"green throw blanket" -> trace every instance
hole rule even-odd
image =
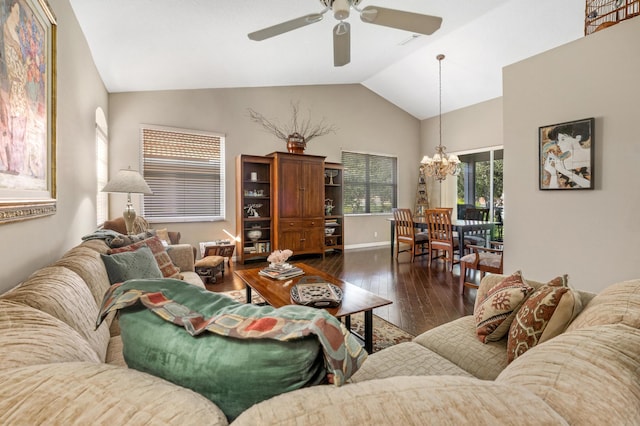
[[[340,386],[360,367],[367,355],[363,348],[338,320],[324,310],[292,305],[278,308],[239,303],[224,295],[207,291],[175,279],[136,279],[112,286],[105,295],[97,322],[97,327],[110,312],[118,311],[125,360],[129,367],[150,373],[200,393],[218,405],[231,420],[255,403],[301,387],[325,383],[327,373],[332,373],[334,385]]]

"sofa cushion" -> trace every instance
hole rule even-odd
[[[485,380],[494,380],[507,365],[506,346],[508,340],[504,339],[493,342],[482,343],[478,340],[475,330],[475,320],[473,316],[469,315],[444,324],[420,334],[412,341],[434,352],[476,377]]]
[[[0,372],[0,381],[3,391],[0,400],[0,424],[32,425],[41,424],[64,425],[167,425],[174,424],[207,425],[226,425],[227,421],[219,408],[205,398],[190,390],[176,386],[159,378],[133,370],[104,364],[72,362],[24,367]]]
[[[102,261],[104,262],[109,278],[111,284],[123,282],[130,279],[143,278],[162,278],[163,276],[153,254],[148,246],[142,246],[134,251],[129,251],[107,255],[101,255]]]
[[[108,327],[106,323],[96,329],[95,320],[98,315],[98,308],[90,291],[80,276],[71,270],[61,266],[49,266],[41,269],[32,274],[27,280],[8,292],[0,296],[0,299],[16,301],[47,313],[61,320],[77,331],[90,345],[94,349],[100,360],[104,362],[110,336]]]
[[[251,407],[240,415],[233,424],[239,426],[248,425],[339,425],[343,426],[386,425],[562,425],[567,423],[558,414],[533,393],[521,387],[464,377],[448,376],[410,376],[364,381],[337,388],[329,386],[306,388],[280,395]]]
[[[509,363],[534,346],[561,334],[580,311],[582,307],[580,296],[568,287],[567,276],[565,275],[556,278],[534,291],[519,309],[511,325],[508,337],[507,352],[507,359]]]
[[[361,367],[350,379],[351,383],[397,376],[403,376],[452,375],[472,377],[472,375],[445,358],[419,344],[412,342],[404,342],[389,347],[369,355]]]
[[[593,298],[569,326],[566,331],[570,331],[590,326],[622,323],[632,327],[640,329],[640,279],[636,279],[622,282],[609,286]]]
[[[623,324],[585,327],[577,330],[569,331],[531,349],[516,359],[501,373],[495,382],[512,384],[520,388],[526,388],[540,397],[564,418],[568,424],[579,425],[640,425],[640,330]]]
[[[487,291],[483,298],[477,302],[474,310],[474,314],[476,321],[476,332],[479,340],[484,343],[502,339],[508,332],[512,321],[520,306],[534,289],[524,280],[520,271],[517,272],[505,278]]]
[[[166,278],[179,278],[180,270],[173,264],[162,243],[158,237],[155,236],[148,239],[119,248],[109,250],[109,254],[121,253],[135,250],[144,245],[148,246],[153,253],[162,274]]]
[[[7,369],[37,364],[44,364],[77,361],[82,361],[98,363],[101,361],[95,351],[89,344],[78,332],[62,321],[44,312],[14,301],[0,300],[0,369]]]

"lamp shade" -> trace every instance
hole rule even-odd
[[[114,178],[112,178],[102,190],[102,192],[133,193],[138,193],[148,195],[152,195],[153,193],[144,179],[138,171],[130,169],[123,169],[118,172]]]

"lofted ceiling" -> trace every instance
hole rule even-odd
[[[585,1],[578,0],[362,0],[360,8],[371,5],[443,17],[442,27],[432,35],[415,37],[409,32],[362,22],[355,11],[347,20],[351,25],[351,62],[343,67],[333,67],[332,28],[337,22],[329,11],[320,22],[259,42],[250,40],[246,34],[278,23],[322,10],[323,6],[318,0],[69,0],[85,35],[98,70],[109,92],[215,88],[343,84],[361,84],[421,120],[438,115],[438,53],[444,53],[446,57],[442,64],[442,110],[446,112],[502,96],[502,67],[574,40],[583,36]]]

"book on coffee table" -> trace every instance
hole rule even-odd
[[[286,269],[282,269],[268,268],[268,267],[259,271],[259,275],[265,276],[273,279],[280,280],[284,280],[305,274],[303,270],[297,267],[294,267]]]

